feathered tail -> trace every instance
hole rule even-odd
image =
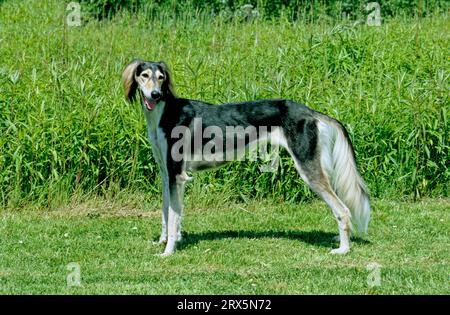
[[[370,207],[368,190],[357,169],[353,147],[347,132],[343,126],[338,121],[327,119],[319,121],[319,135],[321,146],[321,162],[327,173],[333,189],[342,202],[349,208],[351,214],[352,230],[358,234],[367,234],[368,225],[370,218]]]

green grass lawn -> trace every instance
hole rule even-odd
[[[188,199],[183,223],[184,239],[173,256],[164,259],[154,255],[164,248],[154,243],[160,232],[159,201],[135,198],[111,202],[94,198],[52,210],[37,210],[6,211],[2,213],[0,225],[0,294],[288,294],[449,294],[449,199],[428,200],[417,203],[377,200],[373,202],[374,210],[368,240],[354,240],[351,252],[343,257],[329,254],[337,227],[330,212],[322,201],[298,204],[264,200],[256,200],[243,203],[220,201],[221,197],[209,202],[193,199],[191,194]],[[67,286],[68,266],[71,262],[79,263],[81,274],[81,286]],[[380,264],[379,270],[371,268],[371,264]],[[374,282],[379,271],[380,281]]]

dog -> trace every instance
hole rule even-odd
[[[339,247],[330,251],[335,254],[346,254],[350,249],[350,233],[366,234],[370,217],[370,206],[368,190],[357,169],[353,145],[345,128],[339,121],[299,103],[284,99],[262,100],[215,105],[196,100],[178,98],[174,92],[171,75],[166,63],[137,60],[133,60],[123,71],[122,78],[126,100],[132,102],[138,97],[147,122],[148,136],[154,157],[159,166],[163,187],[162,230],[159,242],[166,245],[162,257],[174,253],[177,241],[181,241],[181,220],[183,208],[183,195],[186,182],[191,179],[187,173],[220,166],[232,160],[237,160],[259,141],[266,141],[285,148],[292,158],[297,171],[306,184],[330,207],[337,221],[339,232]],[[242,131],[230,136],[228,131],[234,128]],[[195,136],[197,131],[201,134],[207,134],[207,139]],[[221,133],[222,137],[212,135]]]

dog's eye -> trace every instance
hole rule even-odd
[[[159,75],[158,78],[158,80],[163,80],[164,78],[164,76],[163,75]]]
[[[142,76],[145,78],[149,78],[149,75],[147,73],[143,73]]]

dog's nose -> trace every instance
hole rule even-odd
[[[151,93],[151,97],[154,99],[158,99],[161,95],[162,94],[158,91],[152,91]]]

